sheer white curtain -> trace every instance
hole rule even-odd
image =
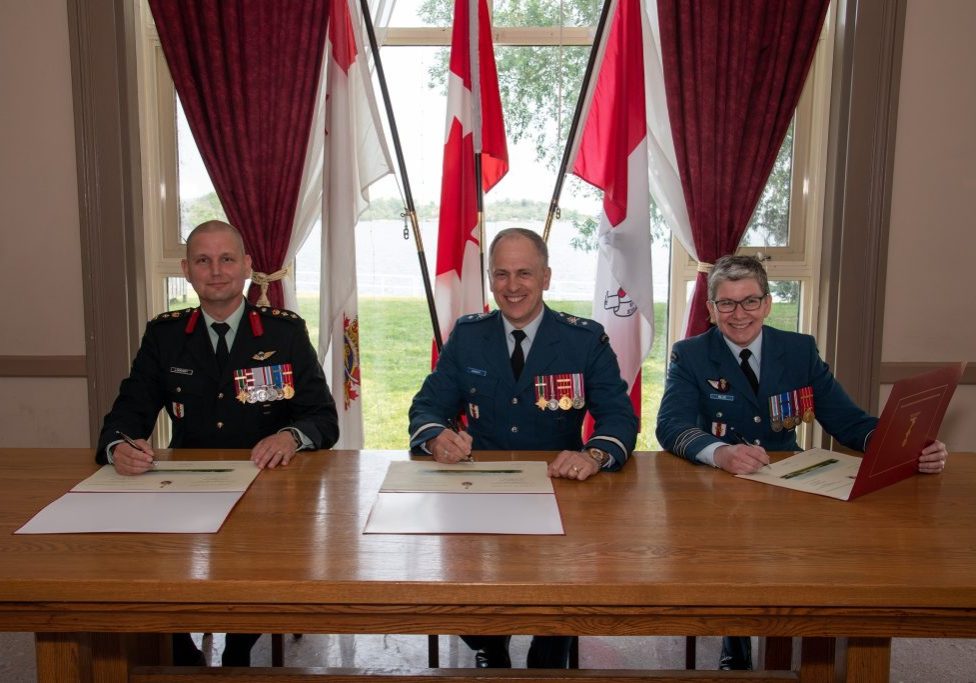
[[[294,225],[284,262],[290,266],[288,272],[282,280],[286,308],[298,311],[297,299],[296,256],[322,215],[324,135],[326,73],[329,61],[326,56],[323,62],[317,95],[315,111]],[[378,44],[383,44],[385,34],[396,0],[368,0]],[[363,51],[367,56],[370,75],[374,70],[373,59],[368,44],[364,43]],[[359,0],[350,0],[356,7],[358,16]],[[322,361],[325,352],[319,354]]]
[[[645,82],[647,104],[646,108],[649,150],[648,161],[651,194],[673,233],[693,258],[695,251],[686,204],[678,170],[668,114],[658,20],[657,5],[654,0],[650,0],[645,7],[649,31],[644,32],[652,38],[644,46]]]
[[[373,61],[358,0],[332,0],[329,35],[318,92],[296,219],[285,262],[293,264],[284,284],[286,307],[297,309],[296,275],[294,269],[296,255],[317,224],[321,226],[318,355],[323,364],[337,408],[340,436],[336,448],[360,449],[364,446],[359,355],[358,296],[356,280],[355,225],[368,203],[367,187],[394,169],[386,144],[373,86]],[[370,3],[379,42],[392,12],[393,1],[375,0]]]
[[[649,24],[644,34],[652,38],[644,44],[645,84],[647,105],[646,110],[648,133],[648,164],[650,192],[672,233],[692,257],[697,259],[688,213],[677,165],[667,106],[656,0],[647,0],[644,20]],[[681,329],[687,329],[688,306]]]

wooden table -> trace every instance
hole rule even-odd
[[[142,656],[121,633],[183,631],[313,633],[497,633],[606,635],[721,635],[806,636],[799,681],[831,681],[834,654],[827,638],[849,636],[844,664],[850,681],[887,681],[891,637],[976,637],[976,455],[954,454],[945,475],[915,477],[849,503],[750,482],[664,454],[637,453],[622,471],[583,482],[555,480],[566,536],[448,536],[362,535],[365,522],[389,461],[408,457],[402,452],[342,451],[305,454],[286,469],[262,472],[217,534],[100,534],[17,536],[11,534],[37,511],[96,469],[89,450],[0,449],[0,630],[36,632],[39,681],[124,681]],[[161,456],[185,459],[243,459],[244,451],[181,451]],[[484,453],[478,459],[540,459],[544,454]]]

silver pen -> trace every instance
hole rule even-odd
[[[120,437],[129,445],[135,449],[141,452],[146,453],[142,447],[132,438],[119,430],[116,430],[116,434]],[[151,465],[155,468],[156,464],[155,458],[153,457]]]

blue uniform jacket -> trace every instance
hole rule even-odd
[[[475,450],[577,450],[583,447],[581,428],[587,409],[595,420],[594,433],[586,445],[602,449],[613,455],[615,468],[623,464],[635,445],[638,424],[616,358],[601,325],[593,321],[553,311],[545,307],[543,320],[531,347],[520,379],[516,383],[511,368],[500,312],[460,317],[438,360],[435,370],[429,375],[414,398],[409,413],[410,446],[418,453],[419,446],[445,429],[449,420],[464,412]],[[536,406],[535,380],[538,376],[581,372],[584,382],[586,407],[551,410]]]
[[[311,441],[314,448],[328,448],[338,440],[338,422],[335,404],[302,319],[290,311],[265,307],[256,308],[248,302],[230,352],[228,367],[218,376],[215,354],[201,315],[192,326],[187,323],[196,309],[164,313],[149,322],[129,375],[121,384],[118,397],[104,421],[96,453],[97,462],[105,464],[105,446],[118,439],[116,429],[135,438],[149,438],[161,408],[166,410],[173,422],[171,448],[250,448],[263,438],[287,427],[297,428]],[[290,363],[295,394],[290,399],[244,402],[238,400],[234,371]],[[251,325],[252,310],[261,322]]]
[[[769,396],[807,387],[813,388],[815,417],[826,431],[847,447],[864,452],[867,441],[878,420],[865,413],[849,397],[819,355],[813,336],[784,331],[763,326],[759,392],[754,393],[718,328],[714,327],[701,335],[675,343],[670,361],[665,389],[658,416],[656,434],[663,448],[677,455],[696,462],[695,456],[711,443],[734,444],[738,441],[726,427],[734,427],[746,438],[770,451],[798,450],[795,429],[772,430]],[[714,432],[726,434],[720,438]]]

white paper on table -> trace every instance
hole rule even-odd
[[[379,492],[363,533],[388,534],[436,534],[459,533],[530,535],[560,535],[564,533],[558,506],[554,495],[521,493],[462,495],[452,493],[406,492]]]
[[[861,457],[820,449],[810,449],[771,464],[752,474],[741,474],[735,476],[776,486],[820,495],[842,500],[848,500],[862,461]]]
[[[43,509],[15,533],[28,534],[121,532],[140,533],[216,533],[244,491],[199,493],[115,492],[111,493],[69,492]]]
[[[158,461],[153,469],[141,474],[128,476],[117,473],[112,465],[106,465],[71,489],[72,492],[241,492],[248,488],[260,471],[254,463],[248,461]]]
[[[386,492],[397,491],[418,492],[485,493],[555,493],[547,472],[547,463],[542,461],[508,462],[465,462],[453,464],[438,463],[432,460],[398,461],[391,462],[380,490]]]

